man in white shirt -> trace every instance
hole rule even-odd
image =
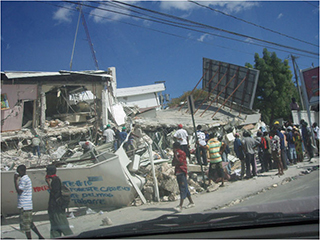
[[[208,165],[207,160],[207,149],[206,144],[207,146],[206,140],[205,142],[206,138],[205,133],[201,131],[202,127],[203,126],[199,125],[197,127],[197,140],[198,138],[197,144],[199,147],[199,153],[202,158],[202,162],[201,164],[201,159],[198,159],[198,164],[201,165],[207,166]]]
[[[109,123],[103,133],[103,135],[105,138],[105,143],[112,142],[114,142],[115,134],[113,130],[112,131],[111,127]]]
[[[184,151],[185,152],[187,157],[190,159],[189,142],[188,134],[186,130],[184,129],[183,128],[182,124],[179,124],[178,127],[179,128],[174,135],[174,137],[180,144],[180,149]]]
[[[26,173],[26,166],[24,165],[20,165],[17,167],[17,171],[14,175],[14,182],[16,191],[18,194],[18,206],[17,206],[20,210],[20,227],[21,231],[25,232],[27,238],[31,240],[31,229],[36,233],[39,238],[40,239],[44,239],[34,224],[32,218],[33,203],[32,202],[32,185],[31,180]],[[20,181],[18,182],[19,177],[20,177]]]

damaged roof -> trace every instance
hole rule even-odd
[[[146,86],[131,87],[118,89],[116,90],[117,96],[118,97],[131,96],[145,94],[151,93],[160,92],[165,90],[165,85],[162,83],[157,83],[159,84],[145,85]]]
[[[108,81],[113,76],[107,71],[100,70],[92,71],[66,71],[62,70],[58,72],[36,72],[28,71],[24,72],[24,71],[1,72],[1,80],[5,82],[13,81],[16,83],[24,84],[28,82],[29,83],[35,83],[41,81],[41,82],[50,81],[62,81],[65,83],[71,82],[75,83],[75,81],[82,81],[90,79],[90,81]]]

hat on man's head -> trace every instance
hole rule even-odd
[[[279,125],[280,124],[279,121],[275,121],[274,124],[275,125]]]
[[[109,124],[107,124],[107,127],[111,127],[111,125]]]
[[[46,168],[47,175],[51,175],[56,174],[56,166],[54,165],[48,165]]]
[[[290,126],[288,126],[287,129],[288,130],[292,131],[293,128]]]
[[[122,130],[125,130],[127,128],[124,126],[123,125]]]
[[[181,124],[179,124],[178,127],[181,128],[184,126]]]

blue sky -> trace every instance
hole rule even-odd
[[[246,36],[238,36],[212,29],[198,27],[196,32],[189,29],[183,29],[154,22],[150,20],[150,16],[168,19],[170,18],[124,5],[117,4],[117,8],[111,6],[111,2],[84,2],[82,8],[99,65],[99,69],[106,69],[110,67],[116,67],[118,87],[129,87],[152,84],[157,81],[165,81],[166,91],[173,98],[178,97],[195,86],[202,76],[202,58],[204,57],[243,66],[247,62],[254,64],[254,54],[258,52],[261,57],[264,46],[283,60],[290,57],[290,53],[298,57],[297,62],[301,69],[319,65],[319,6],[319,2],[315,1],[261,1],[257,2],[249,1],[234,2],[196,1],[203,6],[187,1],[128,1],[129,4],[176,16],[224,30],[241,34]],[[1,1],[1,71],[49,71],[70,70],[69,66],[78,19],[75,2]],[[73,61],[72,71],[86,70],[94,70],[95,66],[84,28],[80,22]],[[253,38],[260,39],[317,54],[314,55],[261,42]],[[236,19],[234,17],[261,26],[258,27]],[[125,15],[104,10],[122,11]],[[238,41],[222,38],[222,36],[238,39]],[[144,19],[132,17],[134,15],[144,16]],[[138,11],[146,15],[133,13],[132,10]],[[291,38],[297,38],[310,44],[298,41]],[[217,12],[212,9],[220,10],[228,15]],[[278,32],[278,34],[264,29],[265,28]]]

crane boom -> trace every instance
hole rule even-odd
[[[82,20],[83,25],[86,33],[87,39],[88,42],[90,47],[92,56],[97,70],[99,70],[98,62],[96,57],[92,42],[90,37],[87,25],[85,19],[84,15],[81,8],[80,7],[80,12]]]

